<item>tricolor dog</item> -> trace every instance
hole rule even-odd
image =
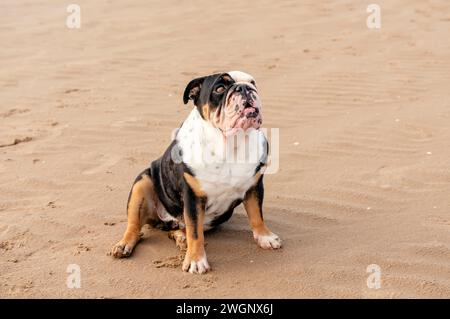
[[[263,176],[267,161],[268,143],[260,128],[262,123],[262,107],[254,77],[241,71],[232,71],[193,79],[186,87],[183,97],[185,105],[192,99],[194,107],[177,132],[175,138],[162,156],[156,160],[136,178],[130,193],[127,206],[128,225],[123,238],[112,248],[112,256],[119,258],[129,256],[140,239],[141,228],[145,223],[169,231],[169,237],[173,238],[180,247],[187,244],[186,254],[181,268],[192,273],[204,273],[210,270],[204,246],[204,232],[228,220],[237,206],[243,203],[257,244],[264,249],[277,249],[281,247],[281,239],[264,224],[262,209],[264,193]]]

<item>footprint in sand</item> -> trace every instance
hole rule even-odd
[[[181,267],[182,263],[184,259],[184,255],[183,254],[179,254],[179,255],[167,258],[168,259],[161,260],[157,260],[153,261],[154,266],[157,268],[177,268]]]

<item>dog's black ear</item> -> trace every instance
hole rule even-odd
[[[189,100],[193,100],[195,105],[200,94],[201,88],[204,81],[206,77],[202,77],[194,79],[193,80],[189,82],[185,89],[183,96],[183,100],[184,104],[187,104]]]

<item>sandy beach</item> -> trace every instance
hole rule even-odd
[[[246,1],[146,1],[75,1],[81,7],[81,28],[70,29],[66,25],[68,3],[54,0],[1,0],[0,5],[0,179],[0,298],[412,298],[450,298],[450,3],[446,1],[376,1],[381,9],[381,29],[369,29],[366,24],[368,1],[260,1],[253,7]],[[162,230],[144,229],[144,238],[130,259],[114,259],[107,254],[126,229],[126,202],[133,179],[168,147],[172,132],[188,116],[193,104],[183,105],[182,96],[186,84],[196,76],[239,69],[255,76],[264,107],[264,127],[279,129],[279,171],[265,177],[265,220],[284,241],[280,251],[264,251],[255,245],[243,207],[238,208],[230,221],[206,236],[208,258],[214,271],[202,276],[181,272],[178,249]],[[70,263],[81,266],[81,288],[69,289],[66,283]],[[379,290],[367,287],[368,265],[379,265],[381,282]]]

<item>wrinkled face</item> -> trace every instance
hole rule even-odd
[[[221,130],[225,136],[230,136],[236,133],[239,129],[246,130],[250,128],[259,129],[262,123],[262,106],[258,94],[255,81],[251,75],[238,71],[233,71],[228,73],[215,74],[210,76],[194,79],[188,85],[184,93],[184,100],[185,104],[191,99],[197,107],[204,120],[208,121],[215,127]]]

